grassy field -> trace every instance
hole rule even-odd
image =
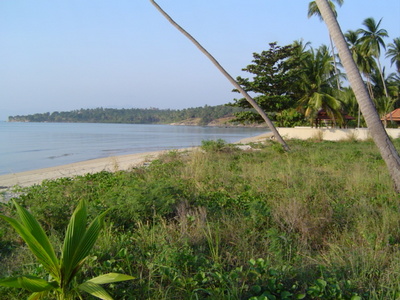
[[[100,173],[73,178],[62,178],[25,189],[17,202],[28,208],[39,220],[50,236],[53,244],[59,249],[70,216],[80,199],[87,199],[92,218],[110,207],[105,228],[84,267],[82,279],[109,272],[119,272],[134,276],[136,280],[110,285],[106,289],[117,299],[400,299],[400,198],[394,191],[385,165],[373,142],[337,142],[289,141],[290,153],[283,152],[278,144],[270,142],[251,151],[241,151],[220,141],[204,141],[201,151],[181,154],[171,152],[144,168],[137,168],[130,172]],[[44,276],[43,267],[36,262],[24,244],[4,221],[0,221],[0,277],[22,274]],[[0,299],[23,299],[29,294],[15,289],[0,288]],[[11,204],[0,204],[1,214],[16,215]],[[400,149],[400,141],[396,140],[395,145]]]

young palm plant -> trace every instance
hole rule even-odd
[[[135,279],[131,276],[117,273],[108,273],[91,279],[81,284],[76,284],[76,277],[95,243],[102,228],[104,223],[105,212],[98,216],[87,227],[87,205],[84,199],[78,205],[71,218],[67,229],[60,259],[58,259],[52,246],[48,238],[43,229],[34,217],[24,208],[14,201],[14,202],[20,221],[0,214],[0,217],[12,226],[26,243],[39,262],[49,273],[48,280],[29,275],[0,279],[0,285],[9,287],[23,288],[33,293],[29,296],[29,300],[53,297],[58,300],[67,300],[81,298],[80,291],[84,291],[98,298],[108,300],[113,298],[99,285]]]

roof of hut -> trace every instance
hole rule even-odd
[[[399,121],[400,121],[400,108],[398,108],[396,109],[382,117],[382,120]]]

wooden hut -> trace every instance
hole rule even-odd
[[[338,126],[338,121],[333,118],[330,117],[324,109],[320,109],[318,112],[314,122],[316,128],[325,126],[328,127],[334,127]],[[346,128],[347,124],[350,120],[354,120],[355,118],[350,116],[343,112],[342,111],[343,124],[338,127],[342,127]]]

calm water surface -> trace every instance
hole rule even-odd
[[[263,133],[268,129],[256,128],[223,128],[187,126],[153,125],[123,124],[54,123],[18,123],[0,122],[0,175],[62,165],[87,160],[111,156],[190,147],[200,145],[202,140],[213,140],[222,139],[228,142],[234,142],[244,138],[258,135]]]

